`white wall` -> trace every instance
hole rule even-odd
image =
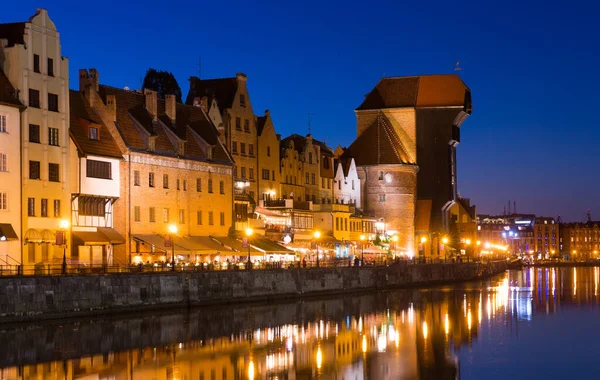
[[[354,201],[358,207],[360,207],[361,197],[360,181],[357,173],[356,166],[352,158],[347,177],[344,177],[343,167],[339,162],[336,168],[334,188],[334,198],[337,202],[350,203]],[[354,180],[354,189],[352,185]]]
[[[120,173],[119,166],[120,160],[109,158],[89,155],[89,156],[80,158],[80,170],[81,176],[80,193],[82,194],[97,195],[115,197],[120,197]],[[106,162],[111,162],[111,168],[112,180],[87,177],[87,159]]]

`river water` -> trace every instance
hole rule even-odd
[[[395,291],[273,304],[262,304],[172,311],[158,313],[58,321],[24,325],[0,325],[0,379],[151,379],[210,380],[239,379],[331,379],[348,380],[373,379],[600,379],[600,329],[599,286],[600,268],[530,268],[519,271],[511,271],[486,281],[436,288]]]

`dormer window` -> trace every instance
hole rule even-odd
[[[155,150],[155,148],[156,136],[150,136],[148,142],[148,149],[150,152],[154,152]]]
[[[179,141],[178,148],[178,154],[179,156],[183,156],[185,152],[185,145],[184,141]]]
[[[211,146],[212,147],[207,147],[206,154],[207,154],[207,158],[208,160],[212,160],[213,158],[213,147]]]
[[[240,94],[239,97],[240,102],[240,106],[245,107],[246,105],[245,99],[245,95],[244,94]]]
[[[90,127],[89,130],[89,139],[92,140],[99,140],[99,131],[97,127]]]

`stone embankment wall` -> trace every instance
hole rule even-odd
[[[473,263],[457,264],[394,265],[387,267],[347,267],[333,268],[247,271],[170,273],[115,274],[101,276],[57,276],[35,277],[10,277],[0,278],[0,323],[56,317],[86,315],[109,312],[132,311],[254,301],[265,301],[297,297],[340,294],[355,291],[373,291],[397,288],[474,280],[500,273],[507,269],[507,262],[493,262],[484,264]]]

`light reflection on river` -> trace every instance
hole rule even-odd
[[[27,326],[5,326],[0,330],[0,379],[160,379],[200,380],[255,379],[374,379],[561,378],[568,374],[573,362],[565,362],[564,374],[559,360],[565,361],[565,349],[584,351],[581,347],[566,347],[563,344],[565,337],[599,337],[593,322],[598,316],[600,268],[531,268],[520,271],[512,271],[488,281],[424,290],[389,291],[368,295],[315,299],[274,305],[248,305],[102,319],[41,323]],[[597,343],[583,345],[585,352],[578,352],[571,359],[585,361],[600,354]],[[582,378],[599,378],[595,366],[579,367]],[[578,326],[564,325],[566,317]],[[546,356],[556,353],[556,362]]]

